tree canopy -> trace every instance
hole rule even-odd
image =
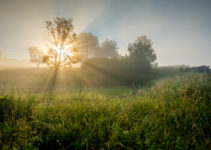
[[[120,56],[117,50],[118,49],[117,44],[118,43],[112,40],[107,39],[101,43],[99,43],[99,41],[97,37],[91,33],[80,33],[78,36],[77,44],[79,49],[79,52],[83,60],[84,61],[88,59],[89,58],[99,57],[102,58],[116,58]]]
[[[46,27],[48,31],[48,37],[46,42],[48,49],[48,54],[43,57],[43,61],[49,66],[53,68],[57,68],[61,66],[71,66],[74,64],[78,63],[80,60],[78,53],[78,49],[76,48],[74,44],[76,41],[76,33],[74,33],[73,29],[72,20],[70,19],[61,18],[57,18],[52,21],[46,21]]]
[[[88,59],[89,58],[94,57],[99,45],[98,38],[94,35],[91,33],[80,33],[77,38],[78,39],[77,41],[77,45],[79,50],[79,54],[81,55],[83,61]]]
[[[99,57],[110,58],[118,58],[119,56],[119,54],[117,50],[118,49],[117,44],[118,43],[112,40],[107,39],[103,42],[102,42],[100,46],[98,52],[97,50],[97,55],[95,55]]]
[[[145,36],[141,36],[139,37],[138,37],[134,43],[129,44],[128,50],[129,52],[130,57],[133,59],[143,59],[149,62],[149,63],[153,63],[156,59],[157,58],[155,52],[153,48],[152,50],[152,41]]]

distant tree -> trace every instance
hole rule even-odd
[[[81,56],[83,61],[87,59],[95,56],[96,50],[97,50],[99,45],[98,38],[91,33],[80,33],[78,36],[77,44],[79,51],[79,52]]]
[[[38,69],[43,60],[44,53],[36,47],[34,46],[32,46],[28,48],[28,50],[30,57],[30,61],[35,64],[37,69]]]
[[[129,52],[129,56],[133,59],[135,60],[138,59],[140,60],[141,59],[148,61],[150,64],[154,63],[157,58],[155,52],[152,48],[152,41],[145,36],[141,36],[139,37],[138,37],[136,41],[133,43],[129,44],[128,50]]]
[[[138,37],[136,41],[133,43],[129,44],[128,51],[129,51],[129,55],[122,60],[125,68],[130,74],[129,73],[129,78],[133,85],[134,84],[139,84],[143,83],[151,78],[153,74],[153,68],[155,65],[156,55],[154,49],[152,49],[152,41],[145,36],[140,36],[142,37]]]
[[[106,58],[116,58],[120,56],[118,53],[117,48],[118,50],[117,43],[114,41],[106,39],[104,42],[99,45],[98,38],[91,33],[82,33],[78,35],[77,45],[79,49],[80,54],[82,57],[83,61],[88,60],[86,59],[95,57]]]
[[[109,58],[116,58],[120,56],[117,50],[118,49],[117,44],[115,41],[106,39],[103,43],[102,42],[99,48],[97,52],[96,50],[96,56],[100,57]]]
[[[52,21],[46,21],[46,27],[48,31],[48,37],[46,43],[47,43],[48,51],[47,56],[46,54],[43,58],[43,62],[47,64],[50,67],[55,68],[53,69],[58,68],[61,66],[70,67],[74,64],[78,63],[80,60],[80,58],[78,54],[78,50],[75,45],[76,41],[77,40],[76,35],[73,31],[72,19],[58,18],[57,18]]]

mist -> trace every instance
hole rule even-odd
[[[9,58],[2,55],[1,54],[0,52],[0,68],[1,70],[6,69],[16,69],[20,68],[18,69],[23,68],[33,68],[33,64],[28,60],[30,59],[23,59]]]

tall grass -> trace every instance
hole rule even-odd
[[[211,76],[203,74],[186,74],[184,75],[175,77],[171,79],[163,80],[150,87],[142,88],[135,92],[133,89],[127,88],[99,89],[86,90],[81,93],[76,92],[60,92],[54,93],[50,97],[43,94],[35,94],[31,93],[8,96],[0,96],[0,149],[95,149],[211,149]]]

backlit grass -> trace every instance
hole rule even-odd
[[[0,149],[207,149],[211,148],[211,76],[204,74],[187,74],[160,81],[156,83],[150,88],[144,87],[137,90],[126,87],[111,88],[85,89],[80,93],[76,90],[74,91],[56,92],[51,95],[44,93],[12,93],[8,95],[3,94],[0,98]]]

